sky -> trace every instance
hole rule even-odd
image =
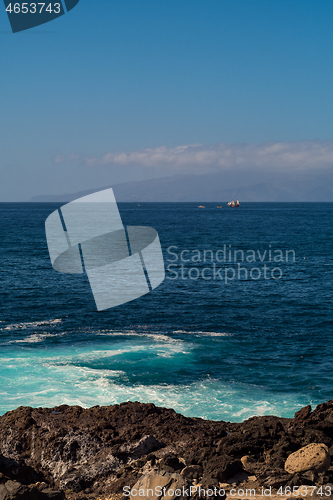
[[[333,169],[333,1],[327,0],[80,0],[79,4],[69,13],[47,24],[13,35],[4,7],[0,6],[0,201],[26,201],[35,195],[72,192],[130,181],[187,173],[201,173],[231,168],[261,168],[267,171],[285,170]]]

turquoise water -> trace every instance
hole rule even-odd
[[[165,282],[150,294],[118,308],[97,313],[86,277],[55,273],[50,264],[45,240],[44,220],[59,204],[1,204],[0,333],[0,414],[20,406],[52,406],[62,404],[78,404],[85,407],[138,400],[172,408],[188,416],[239,421],[254,415],[273,414],[291,417],[302,405],[319,403],[332,398],[332,240],[333,204],[281,204],[245,203],[238,209],[217,209],[215,204],[206,204],[206,209],[199,210],[196,204],[118,204],[124,224],[153,226],[159,232],[167,269]],[[242,269],[238,280],[238,263]],[[235,260],[233,250],[239,251]]]

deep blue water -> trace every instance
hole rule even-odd
[[[333,397],[332,377],[332,337],[333,203],[243,203],[239,209],[219,208],[209,202],[200,210],[197,203],[119,203],[123,224],[151,226],[159,232],[167,269],[165,282],[151,293],[125,305],[97,313],[87,277],[61,274],[52,269],[46,244],[44,224],[46,217],[62,204],[0,204],[1,243],[0,299],[0,414],[20,406],[51,406],[64,403],[81,405],[86,407],[135,400],[171,407],[189,416],[239,421],[253,415],[272,414],[291,417],[303,404],[315,405]],[[221,262],[224,249],[231,250],[231,262]],[[238,263],[243,268],[238,279]],[[236,263],[232,254],[238,250]],[[241,249],[246,262],[241,262]],[[202,261],[206,249],[206,262]]]

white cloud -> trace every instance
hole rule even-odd
[[[72,153],[69,155],[67,155],[59,154],[54,157],[53,158],[53,162],[58,164],[70,161],[74,161],[78,159],[79,159],[79,155]]]
[[[270,169],[292,169],[299,170],[313,168],[324,168],[333,165],[333,141],[301,141],[297,142],[273,142],[258,144],[230,144],[222,143],[213,145],[191,144],[170,148],[166,146],[132,151],[126,151],[110,152],[101,157],[84,158],[88,166],[109,165],[118,165],[122,166],[129,165],[160,168],[165,168],[177,171],[191,171],[196,172],[201,171],[227,169],[235,167],[242,168],[252,167]],[[62,155],[57,155],[58,162]],[[64,161],[71,158],[67,157]]]

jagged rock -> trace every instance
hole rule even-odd
[[[288,474],[280,474],[276,475],[269,476],[262,482],[263,486],[267,487],[278,488],[281,486],[287,485],[290,480],[292,479],[292,475]]]
[[[155,465],[156,461],[156,455],[152,454],[149,454],[147,457],[147,461],[149,461],[152,467]]]
[[[219,486],[220,482],[219,481],[216,477],[211,475],[205,472],[201,480],[201,484],[204,490],[205,489],[213,489],[218,486]]]
[[[181,471],[181,475],[191,480],[195,479],[199,479],[202,475],[203,474],[203,470],[201,466],[197,465],[191,465],[186,467]]]
[[[306,446],[291,454],[287,459],[285,465],[285,470],[290,473],[305,472],[311,470],[319,472],[325,471],[329,468],[330,464],[330,457],[327,446],[322,443],[317,444],[313,443]]]
[[[143,475],[133,487],[131,491],[135,494],[131,494],[130,499],[135,500],[138,498],[145,500],[155,500],[159,498],[164,498],[169,500],[173,500],[175,498],[182,498],[183,494],[177,495],[175,490],[182,491],[188,489],[190,485],[186,479],[179,474],[173,473],[163,472],[154,472]]]
[[[63,492],[54,490],[50,488],[47,488],[41,491],[42,497],[43,498],[46,500],[64,500],[65,496]]]
[[[313,471],[306,471],[301,474],[302,482],[302,484],[307,485],[311,485],[315,484],[316,477],[316,473]]]
[[[299,422],[306,419],[311,413],[312,410],[311,405],[307,405],[309,406],[304,407],[300,410],[296,412],[294,416],[295,420]]]
[[[46,488],[42,490],[38,489],[35,485],[29,486],[23,485],[19,482],[10,480],[0,485],[0,500],[64,500],[65,496],[62,492],[54,490],[50,488]]]
[[[217,453],[222,455],[225,454],[241,457],[247,455],[257,455],[263,452],[263,446],[267,449],[272,448],[286,433],[283,423],[288,420],[276,417],[253,417],[245,421],[237,430],[237,427],[225,437],[221,439],[217,447]]]
[[[169,454],[169,455],[164,456],[159,464],[160,469],[170,472],[173,472],[178,471],[184,468],[184,464],[180,462],[178,458],[174,455]]]
[[[146,435],[137,442],[135,443],[129,443],[123,444],[120,448],[120,452],[128,455],[135,458],[139,458],[143,455],[147,455],[165,446],[157,440],[154,436],[150,435]]]
[[[294,474],[294,475],[286,484],[286,485],[291,487],[292,488],[297,486],[301,486],[303,483],[303,479],[301,475],[299,474]]]
[[[321,443],[333,450],[333,400],[318,406],[312,411],[307,407],[297,412],[294,419],[269,416],[251,418],[242,423],[213,422],[197,418],[187,418],[170,409],[159,408],[152,404],[130,402],[119,405],[86,409],[64,405],[54,408],[19,408],[0,417],[0,484],[3,492],[7,495],[7,481],[16,481],[27,494],[42,495],[57,495],[53,489],[65,489],[68,500],[91,500],[97,497],[106,498],[121,495],[125,486],[133,487],[143,474],[177,474],[194,485],[198,481],[207,487],[218,487],[221,482],[233,481],[241,472],[245,482],[248,473],[256,475],[258,484],[270,486],[286,484],[291,481],[309,481],[305,473],[297,472],[299,480],[285,471],[284,466],[289,456],[310,444]],[[324,475],[315,474],[312,484],[333,479],[333,468]],[[247,455],[254,459],[244,459]]]
[[[43,475],[32,468],[27,466],[23,460],[17,461],[11,458],[5,457],[2,455],[0,455],[0,482],[4,482],[10,479],[17,481],[23,484],[31,484],[36,482],[42,480]]]
[[[10,480],[5,483],[0,485],[0,500],[30,500],[29,488],[16,481],[12,481]]]
[[[247,472],[251,473],[255,472],[256,468],[257,462],[253,457],[246,455],[241,458],[241,462],[244,470]]]
[[[204,465],[205,476],[204,474],[205,479],[208,475],[209,476],[214,479],[218,482],[224,482],[233,476],[242,471],[242,461],[226,456],[219,456],[209,461],[205,467]]]

